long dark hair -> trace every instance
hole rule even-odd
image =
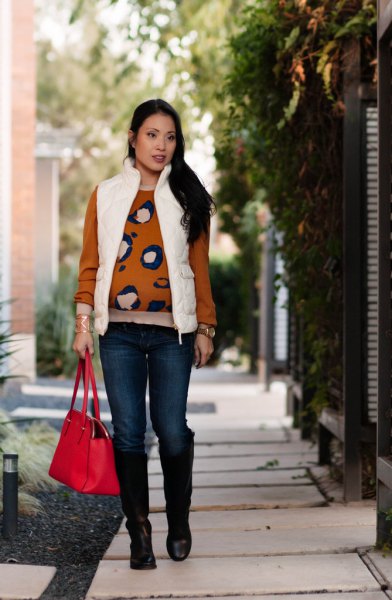
[[[162,113],[170,116],[175,123],[176,139],[176,148],[171,163],[172,168],[168,179],[171,190],[184,211],[181,223],[188,234],[188,242],[193,242],[199,237],[202,231],[208,232],[210,216],[216,212],[215,202],[195,173],[184,160],[185,145],[180,118],[176,110],[169,104],[161,99],[153,99],[144,102],[135,109],[129,128],[137,136],[138,130],[146,119],[153,114]],[[135,159],[135,149],[128,142],[128,157]]]

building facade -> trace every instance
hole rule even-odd
[[[0,296],[2,303],[1,319],[4,328],[13,333],[11,347],[13,353],[5,370],[14,375],[31,378],[35,377],[35,235],[35,165],[34,154],[35,142],[36,92],[34,30],[34,0],[3,0],[0,4],[0,83],[2,92],[0,99],[0,269]]]

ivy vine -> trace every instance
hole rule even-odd
[[[342,370],[342,279],[341,275],[342,235],[342,128],[345,111],[343,92],[343,66],[351,42],[356,39],[360,43],[363,78],[374,80],[376,63],[375,56],[376,0],[256,0],[243,10],[239,23],[239,33],[230,40],[232,67],[224,89],[224,96],[230,107],[230,120],[225,139],[217,156],[222,174],[222,188],[219,198],[224,227],[240,237],[239,227],[232,218],[246,202],[251,201],[256,191],[262,189],[272,214],[275,227],[282,233],[279,249],[285,260],[287,281],[294,310],[302,324],[306,379],[304,384],[313,390],[311,407],[316,415],[326,405],[340,408],[338,398],[329,393],[332,387],[341,388]],[[243,193],[234,186],[234,179],[238,173],[245,184]],[[230,188],[237,193],[230,196]]]

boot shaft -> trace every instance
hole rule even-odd
[[[191,503],[192,487],[192,475],[194,455],[194,442],[192,440],[188,448],[182,453],[176,456],[168,456],[160,455],[161,464],[164,477],[164,489],[167,513],[183,513],[189,509]]]
[[[120,494],[123,511],[131,527],[145,522],[149,513],[149,494],[148,485],[147,454],[136,454],[115,450],[115,457],[116,469],[120,485]]]

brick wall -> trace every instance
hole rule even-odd
[[[12,22],[13,26],[12,37],[12,222],[11,245],[11,296],[14,300],[11,308],[12,332],[30,334],[34,333],[34,260],[35,238],[35,163],[34,158],[35,136],[35,100],[36,96],[35,67],[35,51],[33,37],[34,13],[34,0],[12,0]]]

